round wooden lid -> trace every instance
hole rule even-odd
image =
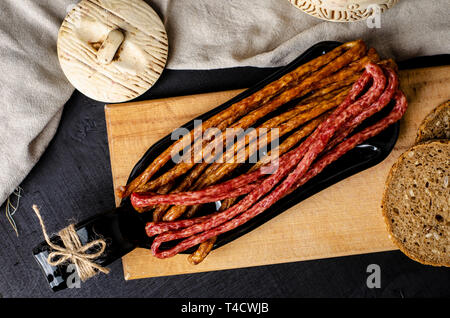
[[[59,31],[57,47],[59,60],[62,68],[69,81],[81,92],[92,99],[108,103],[116,103],[128,101],[139,96],[148,90],[157,81],[165,66],[168,53],[168,41],[166,32],[163,24],[156,12],[142,0],[82,0],[67,15]]]
[[[374,13],[374,10],[378,10],[382,12],[388,9],[398,2],[400,0],[288,0],[294,5],[305,12],[315,17],[329,21],[338,22],[351,22],[366,19]]]

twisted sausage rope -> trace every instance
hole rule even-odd
[[[340,126],[353,115],[355,110],[361,109],[361,105],[367,104],[371,105],[373,102],[381,93],[379,88],[384,89],[384,76],[374,72],[374,85],[364,96],[359,102],[355,102],[349,107],[343,104],[318,128],[312,136],[295,151],[290,153],[289,159],[286,170],[284,165],[273,175],[262,182],[261,188],[267,188],[264,186],[268,185],[267,190],[259,191],[255,190],[255,192],[265,193],[284,177],[289,170],[303,157],[297,167],[281,185],[268,196],[259,202],[250,209],[233,220],[226,222],[226,221],[238,214],[231,213],[224,219],[220,221],[220,216],[226,213],[212,215],[208,221],[177,232],[163,234],[157,237],[152,246],[153,253],[158,257],[166,257],[171,256],[191,246],[199,243],[217,234],[226,229],[228,230],[245,222],[256,213],[260,213],[287,192],[293,185],[296,180],[303,176],[313,161],[324,148],[333,135]],[[192,237],[185,240],[180,244],[168,251],[159,252],[159,246],[162,242],[192,235],[202,231],[207,231],[203,234]],[[376,71],[377,66],[373,65],[368,65],[367,70],[369,72]],[[258,194],[255,198],[259,199]],[[236,206],[242,206],[241,203]],[[305,143],[308,147],[304,147]],[[253,196],[250,195],[245,198]]]

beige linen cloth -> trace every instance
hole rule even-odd
[[[311,17],[284,0],[147,0],[149,4],[161,15],[166,26],[170,43],[170,54],[167,67],[173,69],[209,69],[242,66],[272,67],[285,65],[313,44],[325,40],[345,41],[362,38],[375,47],[383,55],[401,60],[417,56],[450,53],[450,27],[448,16],[450,0],[404,0],[381,16],[381,29],[368,29],[366,22],[346,23],[327,22]],[[0,100],[1,104],[0,121],[0,203],[20,184],[40,157],[56,132],[63,106],[73,92],[73,88],[66,80],[59,66],[56,54],[56,43],[58,29],[66,13],[77,0],[0,0]]]

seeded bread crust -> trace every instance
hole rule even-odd
[[[450,267],[450,213],[449,209],[450,201],[449,173],[450,169],[450,141],[446,139],[425,142],[414,146],[401,155],[390,171],[386,183],[382,201],[382,211],[390,237],[404,254],[414,260],[426,265]]]
[[[450,139],[450,99],[448,101],[442,104],[437,107],[429,114],[425,118],[420,125],[417,133],[416,142],[417,143],[423,142],[428,140],[437,139]]]

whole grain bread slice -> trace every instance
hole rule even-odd
[[[400,156],[396,163],[392,167],[388,176],[382,202],[382,210],[391,238],[401,251],[411,258],[421,263],[436,266],[450,266],[450,189],[449,185],[450,163],[450,140],[434,140],[414,146]]]
[[[423,142],[428,140],[437,139],[450,139],[450,100],[435,108],[431,113],[427,115],[420,125],[417,133],[416,142],[417,143]]]

